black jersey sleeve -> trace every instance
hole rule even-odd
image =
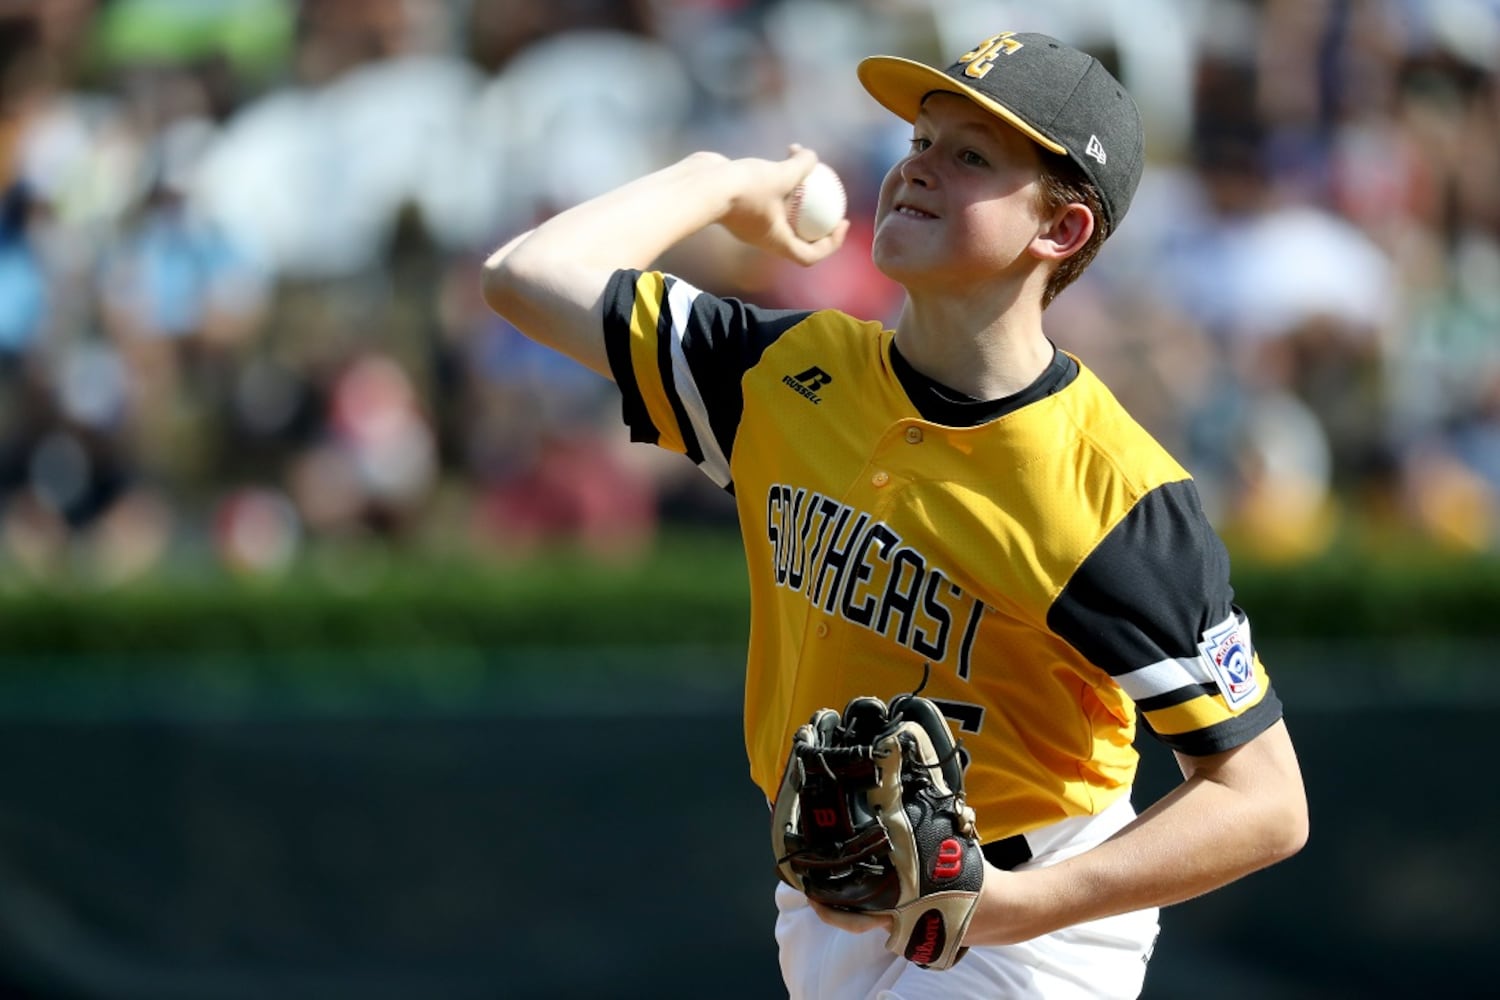
[[[1115,680],[1134,702],[1147,729],[1172,748],[1195,756],[1228,750],[1249,741],[1281,717],[1281,706],[1254,648],[1247,616],[1234,604],[1227,551],[1208,522],[1191,479],[1162,484],[1142,497],[1078,567],[1048,611],[1049,627]]]
[[[633,438],[685,454],[722,487],[732,488],[729,463],[743,408],[742,378],[770,344],[811,315],[806,311],[764,309],[733,298],[721,298],[699,290],[684,280],[658,272],[623,270],[612,276],[603,299],[604,336],[611,372],[621,392],[623,417]]]

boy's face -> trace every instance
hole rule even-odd
[[[1041,150],[1029,138],[961,95],[938,92],[927,97],[913,127],[911,152],[894,165],[883,181],[877,206],[872,258],[883,273],[910,289],[973,286],[1025,267],[1025,249],[1044,226],[1037,212]]]

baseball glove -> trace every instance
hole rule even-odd
[[[886,948],[925,968],[948,969],[968,951],[960,944],[976,906],[985,871],[972,810],[964,800],[963,769],[949,724],[931,701],[910,693],[886,703],[874,697],[854,698],[842,713],[823,707],[798,729],[773,810],[772,839],[780,877],[814,901],[845,910],[888,915],[894,920]]]

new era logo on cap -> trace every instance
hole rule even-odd
[[[857,69],[860,80],[877,101],[907,121],[914,121],[926,96],[936,91],[959,92],[1052,152],[1069,156],[1099,190],[1112,231],[1120,224],[1133,197],[1143,169],[1144,140],[1138,107],[1116,78],[1094,57],[1043,34],[1003,32],[981,41],[944,71],[895,56],[873,56],[862,61]]]

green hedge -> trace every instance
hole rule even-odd
[[[522,647],[654,645],[742,646],[747,630],[747,593],[742,555],[734,538],[719,533],[671,535],[642,560],[610,563],[563,551],[521,563],[391,564],[364,574],[366,586],[337,585],[311,569],[272,581],[160,579],[108,590],[15,585],[0,597],[0,658],[202,652],[269,653],[411,649],[504,649]],[[1500,559],[1455,559],[1408,553],[1375,557],[1338,555],[1295,566],[1264,566],[1240,559],[1235,572],[1237,599],[1252,615],[1258,638],[1500,637]]]
[[[641,559],[602,560],[574,551],[559,551],[518,563],[470,562],[365,561],[355,572],[323,573],[315,562],[278,579],[154,579],[106,590],[53,586],[14,587],[0,595],[0,648],[8,655],[234,651],[252,653],[325,649],[384,651],[396,648],[493,648],[517,645],[674,644],[742,644],[746,631],[746,586],[742,553],[734,539],[722,534],[670,536]]]

